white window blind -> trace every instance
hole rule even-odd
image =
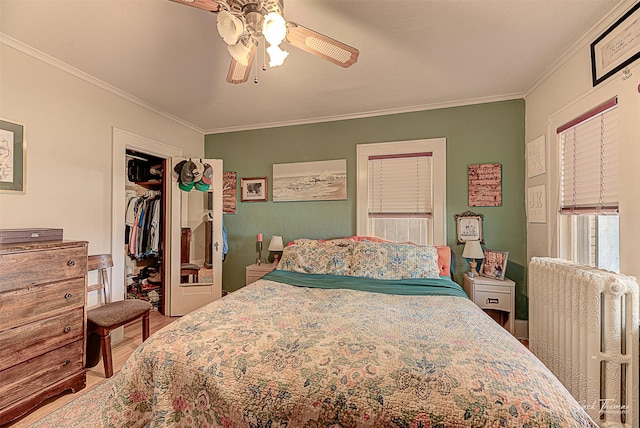
[[[368,161],[369,185],[369,217],[391,217],[395,216],[404,217],[431,217],[433,210],[432,185],[432,152],[395,155],[369,156]]]
[[[619,160],[618,151],[618,135],[617,98],[613,98],[570,122],[558,128],[557,132],[560,136],[561,150],[561,212],[565,214],[598,214],[617,213],[618,209]]]

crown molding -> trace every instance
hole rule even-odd
[[[255,125],[209,129],[204,131],[205,135],[244,131],[290,126],[302,125],[366,118],[397,114],[448,108],[504,101],[525,98],[523,93],[518,92],[508,94],[459,100],[447,102],[410,106],[399,108],[378,110],[351,114],[324,116],[297,120],[267,123],[253,124]]]
[[[109,84],[93,76],[67,64],[49,55],[0,32],[0,43],[10,47],[65,72],[85,81],[126,100],[164,117],[179,124],[204,135],[204,131],[193,124],[171,114],[158,108],[152,104],[132,95]]]

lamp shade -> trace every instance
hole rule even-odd
[[[283,251],[284,247],[283,244],[283,240],[282,236],[272,236],[272,237],[269,244],[268,250],[271,251]]]
[[[220,35],[228,45],[234,45],[237,43],[238,39],[244,30],[244,25],[241,20],[227,11],[222,11],[218,13],[217,24],[217,28]]]
[[[234,45],[229,45],[227,48],[232,57],[240,64],[246,67],[248,66],[251,55],[252,43],[250,39],[241,39]]]
[[[463,258],[472,259],[484,259],[484,254],[479,240],[473,240],[471,241],[466,241],[464,249],[462,255]]]
[[[270,59],[269,66],[274,67],[282,65],[284,61],[288,56],[288,52],[280,49],[278,45],[271,45],[266,49]]]
[[[265,18],[263,24],[262,32],[265,38],[269,43],[271,45],[278,45],[285,39],[287,32],[286,22],[283,17],[279,14],[275,12],[270,12]]]

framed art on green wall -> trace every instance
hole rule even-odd
[[[0,119],[0,192],[17,193],[25,193],[26,169],[26,144],[24,136],[24,125],[2,119]]]
[[[267,194],[267,177],[254,177],[250,178],[241,178],[241,202],[266,202],[268,197]]]
[[[339,160],[318,161],[280,164],[273,164],[273,202],[308,201],[335,200],[347,200],[347,178],[346,159],[337,159]]]
[[[461,214],[455,214],[456,227],[457,243],[459,244],[463,244],[467,241],[480,241],[480,243],[484,243],[483,230],[483,214],[477,214],[470,211],[467,211]]]

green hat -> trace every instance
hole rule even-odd
[[[195,185],[196,190],[203,191],[208,191],[210,187],[209,184],[206,183],[202,180],[196,182]]]
[[[179,188],[184,191],[189,192],[193,189],[194,185],[194,183],[192,182],[187,184],[180,181],[178,183]]]

